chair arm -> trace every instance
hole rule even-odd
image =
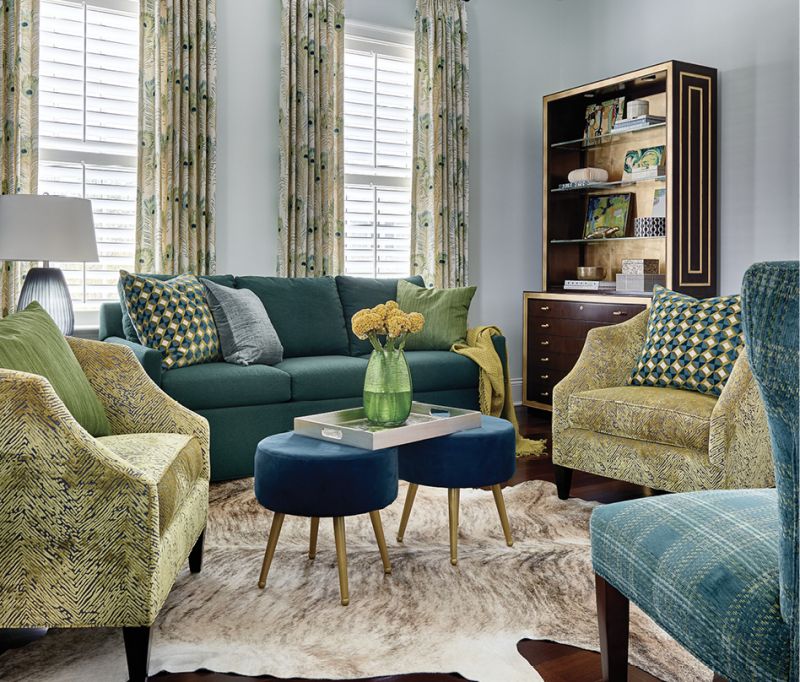
[[[114,434],[150,433],[174,433],[195,436],[200,442],[204,457],[204,470],[202,474],[207,480],[210,472],[209,457],[209,426],[207,420],[181,405],[161,390],[150,378],[136,359],[132,350],[127,346],[83,339],[68,337],[68,341],[83,370],[104,408]]]
[[[553,392],[553,437],[568,427],[568,400],[573,393],[596,389],[624,386],[641,353],[642,346],[644,342],[649,311],[645,310],[629,320],[619,324],[594,328],[589,331],[581,355],[570,373],[555,386]]]
[[[124,597],[140,593],[155,571],[159,537],[158,498],[156,484],[102,445],[80,426],[44,377],[22,372],[0,370],[0,521],[0,627],[112,625],[111,619],[120,618],[134,622],[148,616],[147,600]]]
[[[105,342],[125,346],[132,349],[137,359],[148,375],[156,384],[160,386],[162,373],[162,357],[159,351],[147,347],[141,344],[135,343],[123,338],[111,336],[104,339]]]
[[[713,464],[723,467],[725,471],[725,487],[732,488],[774,487],[774,470],[767,414],[750,365],[746,347],[741,352],[712,412],[710,427],[709,461]]]

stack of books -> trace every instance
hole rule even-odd
[[[666,117],[660,116],[643,115],[638,117],[626,119],[617,119],[612,130],[613,133],[623,133],[642,128],[663,123],[666,121]]]
[[[564,289],[590,291],[616,291],[616,282],[599,280],[579,280],[567,279],[564,283]]]

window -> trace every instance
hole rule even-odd
[[[119,268],[133,269],[137,174],[138,82],[139,69],[138,4],[135,0],[41,0],[40,16],[39,193],[92,199],[99,257],[99,263],[54,263],[63,270],[70,288],[78,324],[89,324],[102,301],[118,299],[116,287]]]
[[[373,277],[404,277],[410,274],[410,253],[414,64],[413,34],[349,22],[353,32],[346,35],[344,94],[345,164],[345,274]]]

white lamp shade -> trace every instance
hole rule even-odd
[[[91,202],[85,199],[44,195],[17,195],[0,195],[0,260],[83,262],[97,262],[98,257]]]

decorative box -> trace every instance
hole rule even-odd
[[[659,259],[622,259],[622,274],[631,275],[641,275],[658,274],[659,268]]]
[[[588,167],[586,168],[580,168],[569,172],[568,177],[569,183],[575,184],[583,182],[590,183],[603,183],[608,181],[609,176],[607,171],[599,168]]]
[[[657,284],[665,286],[666,282],[666,275],[652,274],[620,274],[616,274],[616,288],[618,292],[633,292],[648,293],[652,292],[654,286]]]
[[[665,236],[666,232],[666,217],[638,217],[634,219],[634,237],[648,237]]]

